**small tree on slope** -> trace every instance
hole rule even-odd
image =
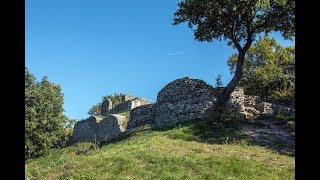
[[[222,115],[228,100],[241,79],[243,72],[243,64],[245,56],[256,36],[263,32],[268,33],[272,31],[280,31],[285,38],[289,38],[295,35],[295,28],[294,24],[295,18],[295,0],[184,0],[178,3],[179,8],[174,14],[174,19],[173,26],[184,22],[188,22],[188,26],[193,29],[195,39],[201,42],[204,41],[210,42],[214,39],[221,40],[221,39],[228,40],[228,45],[233,45],[238,51],[238,56],[234,76],[220,95],[214,108],[209,115],[209,121],[223,121]]]

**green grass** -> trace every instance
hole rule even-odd
[[[277,119],[283,121],[287,127],[291,128],[293,131],[295,128],[295,115],[289,115],[277,114],[276,116],[275,114],[275,119]]]
[[[196,123],[190,122],[172,127],[168,127],[164,129],[151,129],[146,127],[135,133],[129,137],[125,137],[120,141],[113,141],[108,143],[97,149],[92,149],[86,153],[77,153],[82,145],[72,146],[62,149],[54,149],[48,155],[35,159],[26,160],[26,177],[29,179],[294,179],[295,162],[294,157],[286,156],[265,148],[249,144],[246,140],[241,131],[237,130],[237,125],[228,125],[217,127],[211,127],[201,122]],[[84,147],[91,147],[87,143]]]
[[[290,115],[276,114],[274,117],[277,119],[285,121],[290,121],[295,120],[295,115]]]

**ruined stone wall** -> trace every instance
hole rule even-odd
[[[245,99],[244,100],[244,106],[248,109],[249,107],[254,108],[259,111],[259,114],[268,115],[280,114],[289,115],[293,115],[295,114],[295,110],[294,105],[293,105],[290,103],[284,104],[286,103],[280,102],[280,103],[276,101],[270,102],[266,102],[261,98],[257,96],[248,95],[244,95]]]
[[[96,136],[98,141],[104,141],[117,137],[118,135],[126,130],[126,124],[123,123],[127,121],[126,120],[125,117],[117,114],[111,114],[107,116],[107,117],[100,121],[99,125],[98,123],[98,128]]]
[[[133,109],[137,107],[149,104],[151,104],[151,102],[143,98],[136,98],[133,100],[132,101],[130,109]]]
[[[69,140],[69,144],[73,144],[77,142],[93,142],[95,138],[96,131],[98,130],[97,124],[101,121],[101,117],[96,116],[94,117],[90,117],[84,120],[78,121],[75,123],[73,133]],[[103,116],[102,118],[104,118]]]
[[[204,81],[196,79],[191,79],[187,78],[178,79],[168,84],[162,89],[159,92],[157,98],[155,114],[155,126],[159,127],[160,126],[169,125],[193,119],[202,118],[204,117],[205,111],[214,103],[212,102],[216,100],[214,92],[213,87],[205,83]]]
[[[119,104],[112,109],[111,108],[110,113],[115,114],[122,113],[128,111],[132,110],[131,109],[131,105],[132,101],[130,100],[126,100],[128,101],[125,101]]]
[[[194,119],[204,118],[206,115],[206,111],[215,104],[218,95],[223,91],[223,87],[214,88],[203,81],[198,79],[191,79],[186,77],[187,78],[178,79],[168,84],[162,89],[159,91],[156,103],[151,105],[134,108],[130,113],[130,117],[128,125],[128,129],[142,125],[149,124],[158,127],[165,126]],[[227,110],[224,112],[226,118],[233,119],[245,118],[245,116],[242,112],[246,110],[243,104],[245,98],[244,93],[242,88],[237,88],[232,94],[227,106]]]
[[[132,95],[128,94],[126,94],[121,97],[122,98],[122,102],[135,99],[136,97]]]
[[[262,99],[260,97],[251,95],[244,95],[244,106],[249,107],[256,107],[257,105],[258,104],[262,102]]]
[[[229,100],[228,100],[226,109],[223,112],[222,116],[225,121],[233,121],[245,119],[246,117],[244,113],[246,109],[245,110],[244,102],[245,96],[244,98],[244,93],[243,88],[239,87],[237,87],[232,93],[230,96]]]
[[[73,144],[79,142],[88,142],[101,141],[105,141],[112,138],[117,137],[120,133],[125,131],[127,127],[122,126],[125,124],[123,122],[127,121],[124,116],[112,114],[107,115],[109,116],[98,116],[90,117],[87,119],[80,121],[76,122],[73,133],[69,140],[68,144],[72,145]],[[126,122],[125,125],[126,126]]]
[[[130,116],[129,121],[127,127],[127,129],[131,129],[136,127],[141,126],[148,124],[152,126],[154,125],[155,115],[155,104],[149,104],[141,106],[140,106],[131,110],[130,112]]]
[[[132,131],[137,127],[148,124],[154,127],[160,127],[174,124],[195,119],[205,118],[208,109],[214,108],[218,96],[224,89],[224,87],[214,88],[203,81],[198,79],[192,79],[185,77],[171,82],[161,89],[158,94],[156,103],[153,104],[147,100],[142,98],[137,98],[131,95],[127,95],[123,97],[125,101],[111,109],[112,105],[111,101],[105,101],[102,106],[104,116],[98,117],[91,117],[85,120],[77,122],[75,125],[73,134],[70,140],[71,144],[76,142],[89,141],[103,141],[116,137],[127,129]],[[263,102],[261,98],[254,96],[245,95],[243,88],[237,87],[231,95],[226,108],[223,113],[223,117],[227,120],[249,120],[261,115],[272,115],[278,113],[289,115],[294,115],[295,111],[294,107],[287,107],[273,103]],[[129,121],[119,114],[130,110]]]
[[[112,101],[109,99],[107,99],[102,103],[101,108],[101,115],[103,116],[107,116],[112,108]]]

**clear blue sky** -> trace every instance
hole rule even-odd
[[[178,0],[125,0],[121,1],[117,0],[26,0],[26,39],[25,43],[26,53],[26,65],[39,81],[46,74],[49,80],[60,85],[64,94],[64,104],[65,114],[70,118],[80,120],[88,117],[87,112],[91,106],[101,101],[102,96],[116,92],[129,93],[155,102],[158,91],[168,83],[178,78],[188,77],[201,79],[212,85],[215,83],[215,77],[222,72],[222,81],[225,86],[231,79],[226,60],[235,50],[227,46],[225,41],[215,41],[211,43],[198,42],[194,40],[192,30],[185,24],[173,26],[173,14],[177,9]],[[278,33],[271,34],[281,43],[285,45],[294,45],[294,42],[284,40]]]

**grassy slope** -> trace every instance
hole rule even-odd
[[[159,130],[151,130],[147,128],[139,131],[133,135],[117,142],[108,143],[97,149],[92,151],[87,155],[76,155],[76,147],[72,146],[67,148],[52,150],[51,154],[40,158],[28,160],[26,164],[26,176],[31,179],[131,179],[294,179],[294,168],[295,166],[294,157],[285,156],[259,146],[249,145],[245,139],[235,126],[231,126],[211,128],[201,123],[194,123],[190,122],[176,127]]]

